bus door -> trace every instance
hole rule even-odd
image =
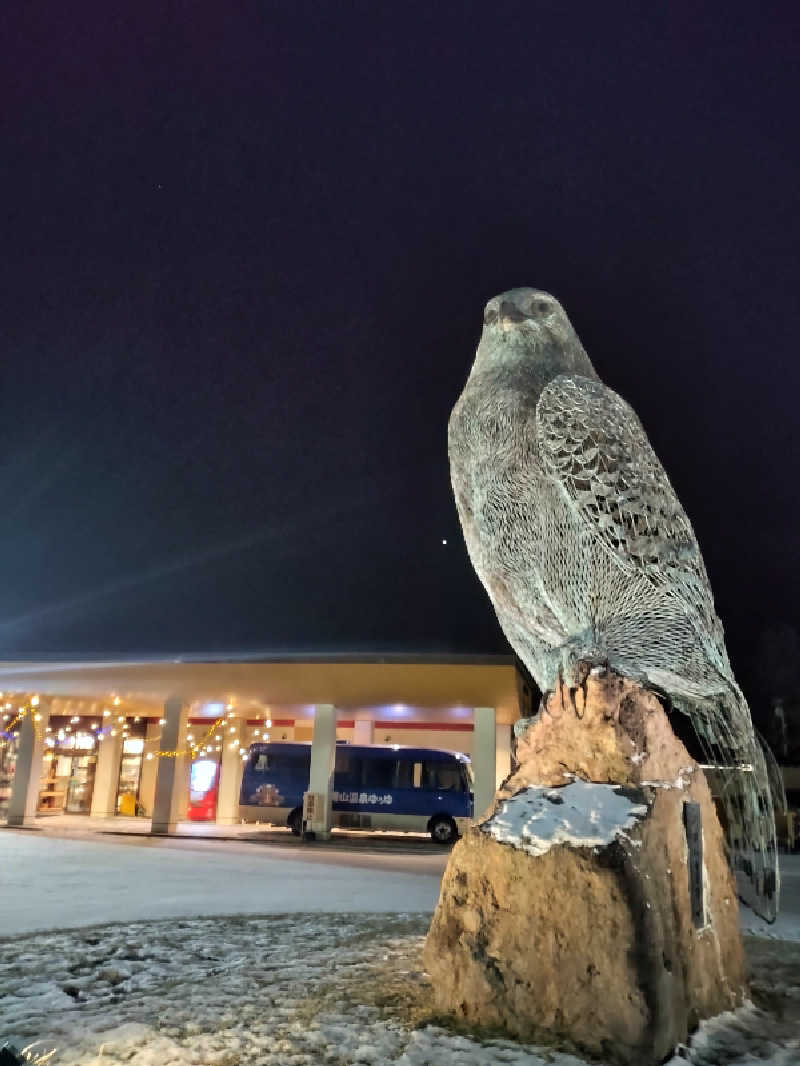
[[[370,828],[372,824],[371,815],[362,811],[368,797],[363,784],[363,777],[365,761],[361,753],[356,752],[349,748],[342,746],[337,748],[332,803],[332,807],[335,814],[335,824],[343,828]]]

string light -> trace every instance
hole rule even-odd
[[[195,757],[198,752],[202,752],[208,742],[222,723],[226,720],[223,716],[214,721],[205,734],[199,741],[193,742],[193,734],[187,734],[188,748],[169,751],[160,751],[156,753],[159,758],[176,758],[186,756]],[[161,719],[160,724],[166,724],[166,719]]]

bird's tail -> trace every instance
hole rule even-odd
[[[718,784],[714,791],[721,802],[730,861],[740,897],[755,913],[772,923],[777,915],[779,898],[779,876],[773,801],[766,759],[754,731],[748,706],[743,694],[734,683],[715,701],[692,707],[691,716],[695,729]]]

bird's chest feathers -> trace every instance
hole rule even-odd
[[[530,399],[515,389],[491,389],[479,388],[465,391],[454,414],[457,420],[456,445],[465,468],[465,473],[477,488],[477,483],[499,475],[510,466],[518,466],[526,461],[535,445],[533,437],[533,413]]]

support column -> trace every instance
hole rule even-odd
[[[45,731],[49,716],[49,705],[41,704],[28,710],[18,725],[17,756],[15,770],[8,807],[7,824],[11,826],[23,826],[33,824],[36,814],[41,781]]]
[[[354,722],[353,739],[353,744],[364,745],[372,745],[374,742],[374,721],[371,719],[362,719],[356,718]]]
[[[304,831],[314,833],[317,839],[327,839],[331,836],[332,818],[332,799],[336,741],[336,711],[334,705],[315,705],[312,743],[309,792],[316,796],[313,813],[304,824]]]
[[[511,772],[511,743],[512,727],[508,724],[496,723],[496,762],[495,791]]]
[[[222,745],[216,819],[217,824],[231,825],[239,821],[238,810],[243,764],[241,754],[244,741],[241,735],[245,726],[245,721],[228,719],[220,728],[223,732],[224,740]]]
[[[174,832],[184,812],[188,795],[190,764],[191,758],[188,753],[175,756],[159,757],[158,762],[151,828],[152,834],[164,834]],[[188,705],[176,698],[170,698],[164,704],[164,721],[162,725],[159,752],[183,751],[187,748],[188,716]]]
[[[497,759],[496,754],[496,724],[495,709],[490,707],[479,707],[473,709],[473,721],[474,725],[473,742],[472,767],[474,775],[474,819],[478,820],[486,813],[492,802],[496,788]]]
[[[98,750],[95,777],[90,812],[90,817],[110,817],[115,815],[123,739],[121,728],[113,728],[113,736],[111,732],[103,734],[103,739],[98,741]]]

